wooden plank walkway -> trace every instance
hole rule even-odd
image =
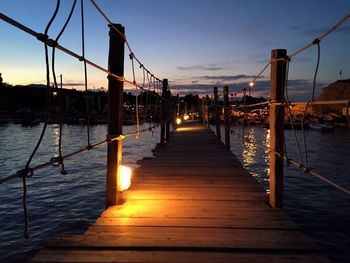
[[[226,149],[222,143],[217,140],[213,132],[193,121],[172,133],[171,142],[163,148],[156,148],[155,158],[141,161],[141,166],[136,172],[131,189],[123,193],[124,204],[108,208],[83,235],[61,235],[54,238],[33,258],[31,262],[235,262],[327,262],[315,245],[306,239],[283,210],[270,208],[266,203],[267,199],[265,192],[240,164],[234,155]]]

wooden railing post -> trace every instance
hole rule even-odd
[[[167,105],[166,106],[167,94],[167,88],[168,84],[166,79],[163,79],[162,94],[162,100],[161,123],[160,142],[161,145],[165,144],[166,136],[165,138],[166,133],[166,129],[167,115],[166,111]]]
[[[174,116],[174,120],[173,125],[175,131],[178,125],[177,122],[178,117],[179,119],[180,117],[180,103],[179,94],[177,94],[174,107],[174,112],[175,110]]]
[[[206,123],[206,99],[204,96],[201,101],[202,102],[201,106],[202,110],[202,114],[201,118],[202,116],[203,125],[207,124]]]
[[[270,100],[272,103],[270,107],[270,118],[269,122],[270,130],[270,152],[269,156],[270,160],[270,174],[269,176],[270,180],[269,184],[270,192],[269,200],[270,204],[273,208],[283,208],[283,158],[284,150],[283,146],[284,136],[284,106],[273,104],[275,102],[282,103],[284,96],[284,88],[286,77],[286,61],[284,60],[274,61],[277,59],[286,58],[288,52],[284,49],[272,50],[271,57],[272,61],[270,75]],[[282,154],[277,156],[276,152]]]
[[[122,134],[122,116],[123,94],[123,82],[108,74],[108,137],[111,138],[116,137]],[[106,207],[118,204],[117,175],[122,159],[122,140],[115,140],[107,144],[107,163],[106,198]],[[109,71],[119,76],[124,76],[124,40],[110,25],[109,38],[109,46],[108,67]],[[123,26],[119,24],[113,24],[120,32],[124,33],[125,31]]]
[[[230,114],[229,95],[229,91],[228,86],[224,86],[223,88],[224,106],[224,119],[225,137],[225,144],[226,148],[230,149]]]
[[[220,122],[220,115],[218,101],[218,88],[216,87],[214,87],[214,95],[215,111],[215,117],[216,127],[216,131],[217,139],[220,140],[221,140]]]
[[[206,95],[206,115],[207,123],[207,127],[210,128],[210,113],[209,106],[210,102],[209,97],[210,96]]]
[[[166,136],[165,138],[166,142],[169,142],[170,136],[170,127],[172,111],[173,110],[171,102],[171,95],[170,91],[168,87],[168,79],[163,79],[163,83],[166,83],[166,91],[167,89],[166,96]]]

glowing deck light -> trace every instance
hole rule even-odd
[[[249,86],[251,89],[254,85],[254,82],[250,81],[252,82],[249,82]]]
[[[178,118],[176,120],[177,125],[180,125],[181,124],[181,120],[182,119]]]
[[[128,166],[121,165],[119,169],[118,187],[118,191],[122,191],[126,190],[130,187],[131,183],[132,172],[131,168],[127,167]]]
[[[185,121],[189,119],[189,115],[185,114],[183,118],[184,118]]]

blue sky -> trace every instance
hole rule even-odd
[[[172,0],[130,0],[106,1],[98,0],[97,2],[113,22],[123,24],[126,29],[126,35],[137,57],[159,78],[168,78],[174,93],[189,92],[202,95],[211,92],[214,85],[229,85],[231,93],[243,89],[252,76],[256,75],[269,59],[271,50],[277,48],[285,48],[290,53],[307,44],[332,26],[341,18],[350,12],[350,1],[344,0],[289,0]],[[45,76],[44,49],[42,43],[0,20],[0,68],[4,81],[13,84],[44,83]],[[321,43],[321,62],[317,81],[320,88],[340,78],[350,78],[350,21],[347,21],[339,30]],[[38,32],[43,32],[57,2],[53,0],[0,0],[1,12],[15,19]],[[102,66],[107,68],[108,46],[108,28],[106,22],[98,13],[89,1],[85,1],[86,57]],[[313,47],[293,59],[290,65],[290,95],[296,99],[309,99],[311,92],[311,83],[316,62],[317,47]],[[77,84],[73,88],[79,88],[84,79],[82,63],[57,51],[56,74],[62,73],[65,82]],[[81,54],[80,25],[80,0],[78,0],[77,7],[70,24],[61,39],[60,44]],[[54,38],[62,26],[73,1],[62,0],[60,11],[49,32],[49,36]],[[107,87],[106,75],[89,67],[89,89]],[[266,70],[253,91],[254,96],[266,96],[268,91],[269,70]],[[130,62],[126,52],[125,65],[125,77],[132,80]],[[137,79],[142,82],[142,71],[137,70]],[[340,69],[344,73],[339,76]]]

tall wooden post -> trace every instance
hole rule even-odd
[[[273,104],[274,102],[281,103],[283,102],[284,94],[284,88],[286,77],[286,61],[284,60],[275,61],[275,59],[286,58],[288,52],[284,49],[272,50],[271,57],[272,61],[270,75],[270,101],[273,103],[270,107],[270,118],[269,122],[270,128],[270,176],[269,174],[270,181],[269,186],[270,190],[270,194],[269,198],[270,204],[273,208],[283,208],[283,158],[274,152],[279,152],[282,156],[284,153],[283,143],[284,139],[284,106]]]
[[[174,125],[175,129],[176,129],[178,125],[177,123],[177,119],[180,118],[180,103],[179,94],[177,94],[176,99],[175,112]]]
[[[230,114],[229,95],[229,91],[228,86],[224,86],[223,88],[224,106],[224,119],[225,137],[225,144],[226,148],[230,149]]]
[[[214,87],[214,95],[215,111],[215,117],[216,127],[216,131],[217,139],[220,140],[221,140],[220,122],[219,106],[218,103],[218,88],[216,87]]]
[[[209,97],[210,96],[206,95],[206,115],[207,123],[207,127],[210,128],[210,115],[209,104],[210,102]]]
[[[201,101],[202,105],[201,103],[202,109],[202,117],[203,125],[207,124],[206,123],[206,97],[203,97]]]
[[[162,94],[162,103],[161,122],[161,126],[160,139],[160,143],[161,145],[165,144],[166,136],[165,138],[166,133],[166,129],[167,115],[166,111],[167,105],[166,106],[167,94],[167,85],[168,87],[167,79],[163,79]]]
[[[122,134],[122,116],[123,94],[123,82],[118,80],[111,75],[108,75],[108,134],[109,138],[117,137]],[[109,143],[107,149],[107,158],[106,203],[106,207],[118,204],[117,183],[117,175],[122,159],[122,140],[116,140]],[[108,67],[109,71],[119,76],[124,76],[124,40],[110,25],[109,38],[109,46]],[[119,24],[113,24],[117,29],[123,33],[125,32],[124,27]]]
[[[168,142],[170,138],[170,126],[172,113],[173,107],[172,109],[171,97],[171,93],[169,89],[168,88],[168,79],[163,79],[163,84],[165,81],[166,85],[166,91],[167,89],[166,96],[166,138],[165,138],[167,143]]]

